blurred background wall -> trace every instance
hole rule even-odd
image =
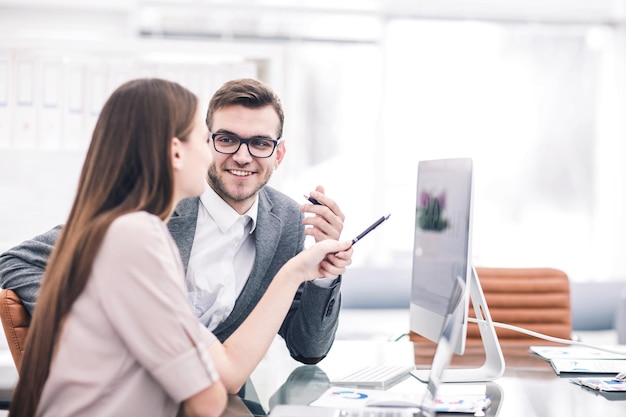
[[[0,252],[65,220],[91,132],[103,102],[119,83],[140,76],[158,76],[178,81],[196,92],[204,104],[227,78],[256,77],[272,85],[283,100],[286,112],[285,135],[288,156],[271,182],[297,200],[321,183],[347,215],[344,238],[351,237],[384,213],[392,212],[391,220],[358,246],[354,268],[381,271],[371,282],[348,284],[365,289],[390,282],[408,288],[413,240],[417,162],[423,158],[472,157],[475,165],[473,251],[476,266],[550,266],[565,270],[574,282],[626,281],[625,132],[625,0],[390,0],[305,1],[301,0],[178,1],[110,0],[1,0],[0,5]]]

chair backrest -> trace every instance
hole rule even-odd
[[[14,291],[7,289],[0,290],[0,318],[10,351],[14,360],[17,370],[19,371],[23,357],[24,347],[28,329],[31,319],[30,315],[23,305],[20,299]]]
[[[493,321],[520,327],[554,337],[568,339],[572,338],[572,322],[569,278],[563,271],[551,268],[497,268],[475,267]],[[506,329],[496,327],[496,332],[500,343],[552,344],[552,343],[532,336]],[[477,324],[468,322],[467,339],[468,344],[480,342],[480,334]],[[417,334],[411,333],[411,341],[422,341],[427,340]],[[470,301],[470,317],[476,317]]]
[[[552,268],[495,268],[477,267],[476,271],[493,321],[513,325],[554,337],[566,339],[572,339],[572,328],[570,286],[568,276],[563,271]],[[507,329],[495,328],[500,343],[529,341],[533,343],[543,344],[550,343],[537,338]],[[480,340],[480,334],[476,324],[468,323],[468,343],[474,340]],[[475,316],[472,309],[469,316]]]

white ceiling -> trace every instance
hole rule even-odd
[[[386,20],[401,18],[481,19],[520,22],[624,24],[626,0],[86,0],[0,0],[0,21],[5,27],[5,33],[57,26],[64,27],[105,25],[115,31],[120,31],[121,25],[128,34],[140,34],[144,36],[179,37],[285,40],[297,39],[354,42],[377,42],[382,38]]]
[[[626,0],[87,0],[0,0],[0,7],[43,8],[57,8],[115,10],[134,10],[149,7],[155,9],[175,9],[186,12],[190,15],[197,11],[216,9],[244,11],[288,11],[302,13],[323,13],[362,14],[392,17],[428,16],[461,18],[466,17],[485,17],[519,19],[592,19],[620,20],[625,16]]]

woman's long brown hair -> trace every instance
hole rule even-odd
[[[11,402],[10,413],[12,417],[35,417],[44,386],[49,374],[51,361],[63,319],[85,287],[91,273],[93,263],[109,225],[122,214],[142,210],[156,215],[165,220],[173,210],[174,181],[171,160],[171,141],[175,136],[184,142],[191,130],[198,103],[196,96],[178,84],[158,79],[141,79],[127,82],[114,91],[105,104],[98,119],[80,176],[77,192],[69,216],[48,262],[34,314],[29,330],[18,383]]]

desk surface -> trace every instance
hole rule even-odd
[[[277,337],[270,349],[251,377],[251,383],[246,386],[244,399],[234,396],[230,398],[224,417],[264,416],[275,404],[307,404],[316,399],[330,387],[329,379],[343,375],[362,366],[373,364],[400,364],[415,363],[417,367],[426,367],[430,362],[435,347],[431,342],[415,343],[406,340],[394,342],[374,341],[336,341],[327,357],[317,365],[303,365],[290,357],[282,339]],[[626,417],[626,394],[619,393],[602,395],[569,382],[567,377],[558,377],[547,362],[528,353],[528,344],[503,344],[502,349],[507,363],[504,376],[487,385],[488,391],[497,395],[486,416],[527,417],[564,417],[581,416]],[[483,360],[484,354],[480,346],[468,345],[465,355],[453,358],[452,367],[476,366]],[[17,377],[13,367],[5,366],[0,373],[0,388],[7,388],[1,393],[3,398],[8,398]],[[401,384],[421,384],[416,379],[409,378]],[[7,415],[1,410],[0,415]]]
[[[261,415],[276,404],[306,404],[314,400],[330,387],[329,379],[349,372],[362,366],[372,364],[399,364],[414,363],[419,367],[426,367],[430,362],[435,347],[430,343],[414,343],[407,340],[394,342],[370,341],[336,341],[327,358],[317,365],[303,365],[290,358],[281,339],[277,339],[251,378],[252,384],[247,386],[245,397],[252,409],[259,407],[253,412],[243,412],[238,399],[232,398],[226,416]],[[626,415],[626,394],[602,395],[569,382],[569,378],[556,375],[549,363],[534,356],[528,352],[529,344],[507,344],[502,346],[506,364],[504,376],[487,385],[488,390],[496,396],[494,403],[488,412],[488,416],[560,417],[585,416],[622,417]],[[452,367],[472,366],[481,363],[484,355],[480,346],[468,345],[465,356],[453,358]],[[421,384],[417,380],[410,378],[401,383]]]

